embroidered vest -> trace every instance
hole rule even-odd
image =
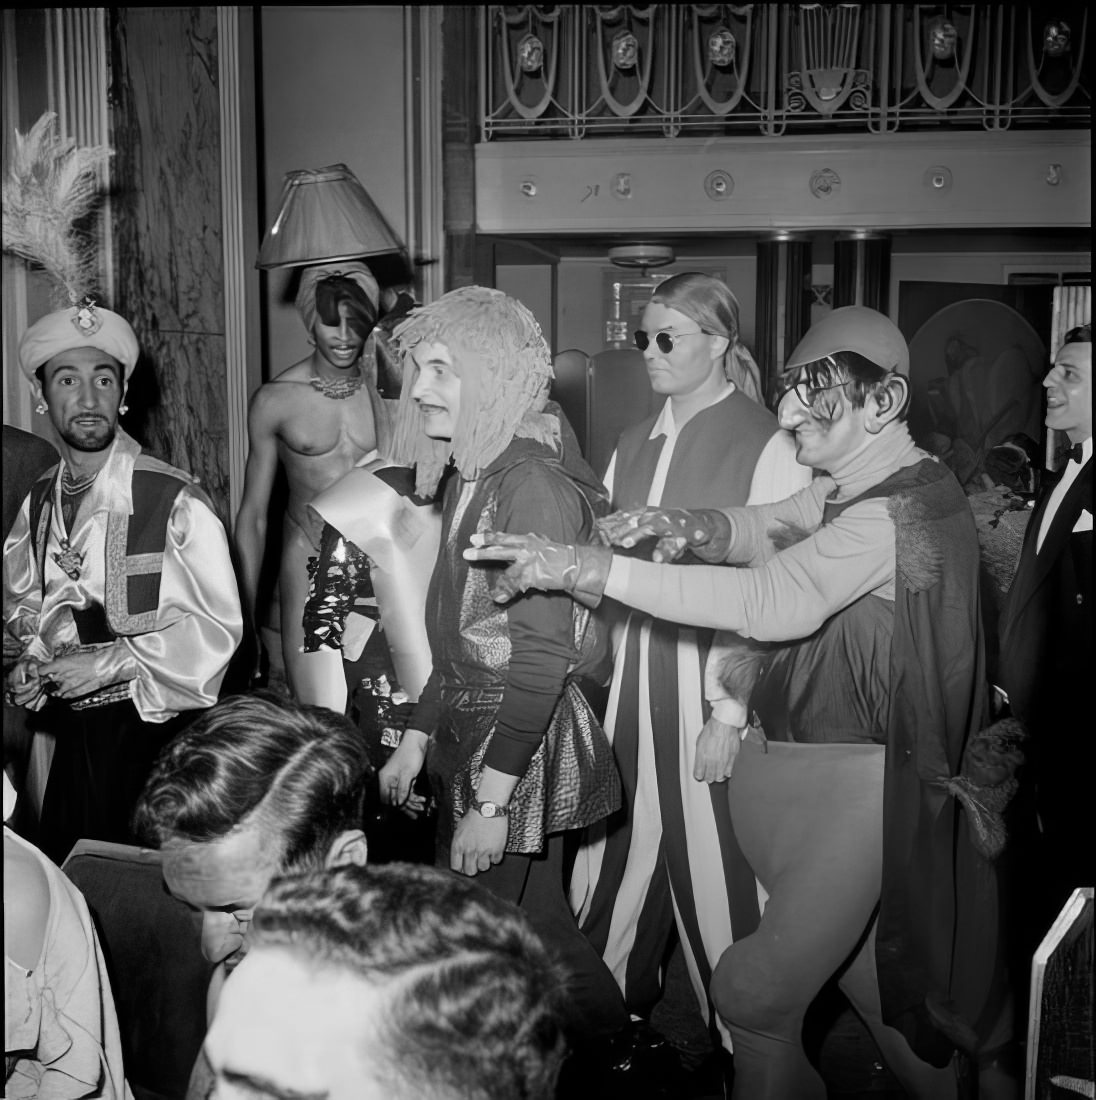
[[[105,609],[107,623],[115,635],[137,635],[155,629],[168,520],[178,494],[186,485],[205,500],[205,495],[189,474],[142,453],[136,458],[132,479],[133,515],[118,510],[109,512],[107,520],[106,549]],[[29,519],[40,570],[44,565],[59,466],[54,466],[36,482],[31,491]]]

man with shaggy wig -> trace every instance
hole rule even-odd
[[[377,1096],[397,1100],[551,1100],[564,1048],[558,1013],[562,980],[523,913],[474,882],[440,869],[398,863],[377,867],[348,867],[278,879],[255,914],[251,933],[252,949],[226,985],[205,1045],[221,1097],[322,1096],[332,1100]]]
[[[499,526],[548,530],[569,541],[587,538],[606,503],[604,489],[581,455],[573,432],[558,406],[547,400],[552,371],[549,348],[533,315],[520,303],[495,289],[473,286],[451,291],[429,305],[412,311],[394,333],[405,365],[393,460],[416,468],[416,493],[430,499],[441,488],[443,507],[440,547],[427,598],[427,627],[433,668],[398,747],[380,774],[381,799],[416,810],[423,798],[410,789],[424,762],[438,809],[437,864],[469,876],[524,911],[550,950],[558,954],[571,980],[568,1026],[572,1034],[593,1041],[624,1035],[629,1022],[619,990],[598,954],[578,929],[564,892],[564,835],[603,818],[619,804],[620,788],[610,745],[580,688],[580,677],[602,669],[608,655],[589,622],[589,612],[565,595],[532,593],[502,609],[491,600],[483,570],[469,569],[460,554],[473,533]]]

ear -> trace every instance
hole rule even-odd
[[[899,418],[908,403],[909,395],[909,383],[905,376],[892,372],[871,394],[866,402],[864,425],[869,434],[877,434],[888,424]]]
[[[368,861],[368,849],[367,842],[364,832],[360,830],[346,830],[339,834],[333,841],[328,851],[325,861],[325,868],[331,868],[350,865],[359,866],[365,866]]]
[[[711,351],[711,357],[713,360],[722,358],[726,353],[730,345],[730,340],[725,336],[717,334],[709,335],[709,344]]]

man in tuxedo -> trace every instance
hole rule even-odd
[[[1002,615],[1000,660],[996,680],[1000,698],[1024,724],[1030,736],[1029,753],[1037,818],[1036,831],[1024,851],[1026,865],[1019,891],[1035,905],[1028,934],[1038,942],[1075,886],[1096,884],[1096,861],[1089,837],[1091,818],[1089,803],[1094,762],[1089,685],[1093,671],[1092,562],[1092,372],[1091,323],[1069,330],[1043,383],[1047,393],[1046,426],[1069,436],[1070,456],[1057,480],[1040,497],[1028,525],[1019,563]]]

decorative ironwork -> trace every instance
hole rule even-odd
[[[650,132],[662,135],[807,132],[821,128],[885,133],[941,127],[1000,130],[1028,127],[1087,128],[1091,121],[1091,93],[1085,68],[1088,12],[1085,3],[1064,0],[1051,11],[1034,4],[758,4],[490,6],[482,9],[481,94],[483,141],[510,136],[585,136]]]

